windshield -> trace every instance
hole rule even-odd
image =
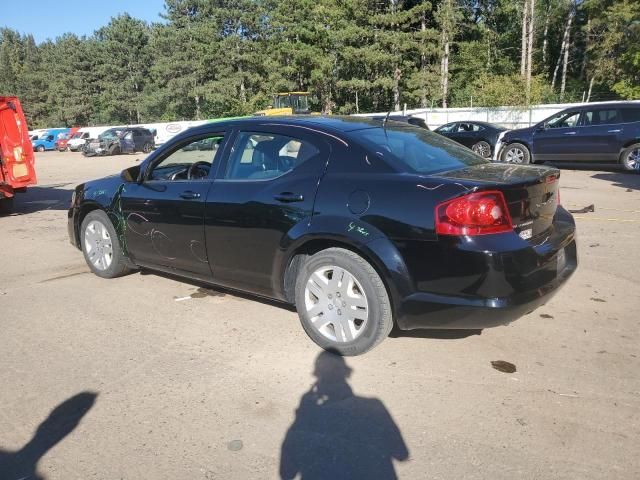
[[[58,136],[59,141],[60,140],[65,140],[69,138],[70,138],[68,133],[63,133]]]
[[[75,139],[77,139],[82,137],[83,133],[84,132],[77,132],[70,138]]]
[[[380,127],[360,130],[354,133],[374,152],[393,166],[412,173],[431,174],[489,162],[470,150],[437,134],[418,127],[393,122],[387,124],[385,129]]]
[[[291,94],[289,95],[280,95],[276,97],[275,108],[291,108],[295,111],[308,111],[308,95]]]
[[[100,136],[99,134],[99,138],[113,138],[119,136],[122,131],[123,130],[113,129],[109,129],[101,134]]]

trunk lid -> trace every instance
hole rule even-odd
[[[0,183],[4,182],[13,188],[22,188],[36,183],[35,162],[31,141],[29,137],[27,124],[19,100],[15,97],[0,97],[0,179]]]
[[[498,190],[502,192],[507,203],[514,229],[523,239],[534,238],[544,233],[551,227],[558,203],[560,170],[554,168],[534,166],[511,165],[488,163],[468,167],[463,169],[441,173],[437,176],[455,180],[467,187],[475,187],[479,190]]]

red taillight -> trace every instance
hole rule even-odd
[[[498,191],[488,191],[469,194],[443,203],[436,207],[436,233],[442,235],[480,235],[506,232],[514,230],[503,194]]]

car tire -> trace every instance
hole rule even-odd
[[[486,159],[491,157],[491,146],[488,142],[484,141],[479,141],[472,146],[472,151]]]
[[[620,157],[620,161],[623,167],[626,171],[633,172],[640,172],[640,143],[636,143],[624,149]]]
[[[115,278],[129,273],[131,269],[128,262],[123,253],[118,236],[111,221],[105,212],[101,210],[93,210],[87,214],[82,223],[80,233],[80,242],[85,261],[93,273],[103,278]]]
[[[7,215],[12,213],[13,211],[14,201],[14,197],[6,197],[8,198],[4,198],[0,199],[0,215]]]
[[[44,152],[45,150],[44,146],[40,145],[37,148],[36,146],[36,151],[39,152]]]
[[[501,156],[501,161],[507,163],[523,164],[527,164],[531,163],[531,156],[528,148],[524,145],[520,143],[511,143],[503,148]]]
[[[121,152],[120,148],[117,146],[112,146],[109,150],[109,155],[119,155]]]
[[[150,143],[145,143],[143,146],[143,153],[147,154],[150,153],[153,149],[153,145]]]
[[[393,326],[393,320],[389,296],[382,280],[374,268],[364,259],[352,251],[340,248],[330,248],[309,256],[301,267],[297,277],[295,294],[296,306],[302,326],[309,337],[322,348],[347,356],[360,355],[372,349],[387,337]],[[340,274],[340,280],[334,280],[335,273]]]

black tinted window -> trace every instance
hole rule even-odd
[[[640,122],[640,107],[636,108],[629,108],[623,109],[621,110],[622,118],[624,122]]]
[[[418,173],[428,174],[461,168],[472,165],[488,162],[469,150],[437,134],[408,125],[387,125],[386,129],[380,128],[365,129],[353,133],[373,152],[391,164],[402,170]]]
[[[618,109],[600,109],[598,110],[587,110],[584,112],[583,125],[587,126],[594,125],[603,125],[619,123],[621,122]]]

